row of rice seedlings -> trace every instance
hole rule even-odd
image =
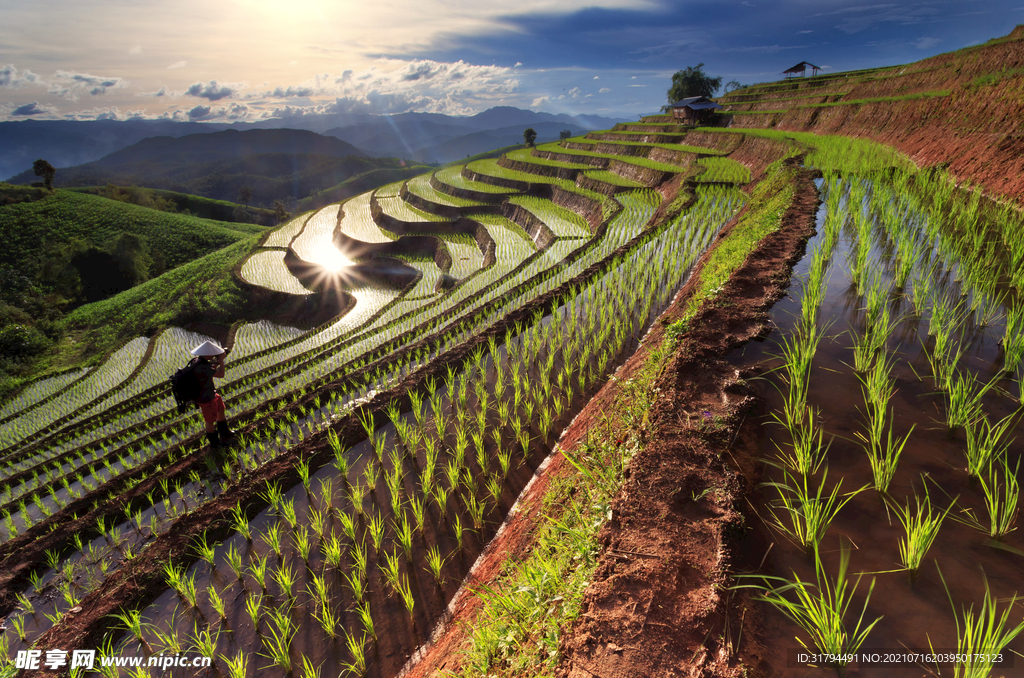
[[[697,164],[703,167],[704,171],[695,178],[700,182],[720,182],[738,184],[744,184],[749,183],[751,178],[750,171],[747,167],[735,160],[724,157],[705,157],[697,160]]]
[[[44,407],[32,409],[21,416],[0,425],[0,452],[6,452],[13,446],[24,441],[42,429],[78,411],[83,407],[105,396],[124,381],[138,366],[146,351],[149,340],[144,337],[137,337],[122,347],[84,379],[76,383],[60,398],[50,402]]]
[[[857,652],[881,617],[865,623],[865,616],[875,583],[872,579],[856,622],[847,619],[847,613],[860,584],[861,574],[851,583],[849,576],[849,549],[845,545],[842,550],[838,572],[834,580],[825,570],[818,551],[814,551],[815,581],[804,581],[794,571],[792,579],[770,576],[744,575],[748,579],[758,579],[755,583],[741,585],[736,588],[749,588],[759,592],[757,599],[770,604],[795,623],[809,636],[810,646],[801,638],[796,639],[806,651],[829,657],[821,665],[834,667],[839,675],[843,675],[846,666]]]
[[[444,206],[455,207],[468,207],[479,206],[485,204],[478,201],[456,197],[439,191],[431,186],[430,180],[437,173],[428,173],[409,180],[406,185],[409,192],[433,203]]]
[[[405,545],[409,540],[409,535],[412,530],[412,526],[418,522],[415,520],[417,498],[413,498],[409,503],[413,510],[413,520],[409,520],[403,511],[402,517],[396,517],[393,524],[402,551],[408,554],[409,550]],[[433,571],[431,576],[434,576],[439,567],[438,563],[444,563],[440,553],[434,553],[433,555],[428,551],[427,559],[429,568]],[[416,435],[411,433],[413,425],[412,421],[405,424],[400,424],[399,428],[406,426],[404,437],[401,433],[399,438],[403,438],[407,441],[413,440],[415,445],[425,445],[421,440],[417,440]],[[548,327],[554,328],[550,330],[551,334],[551,342],[544,342],[549,345],[555,345],[562,343],[560,337],[558,336],[559,328],[563,326],[561,323],[548,323]],[[397,582],[396,591],[397,595],[402,595],[403,586],[400,576],[393,576],[392,580]],[[465,496],[470,507],[475,503],[479,503],[475,499],[473,494],[467,493]],[[273,536],[273,530],[271,530],[269,540],[272,545],[280,541]],[[285,517],[286,522],[291,522],[287,518],[289,511],[286,507],[281,510],[281,514]],[[420,404],[415,407],[414,412],[422,412],[423,400],[418,400]],[[423,420],[417,424],[429,425],[424,416],[418,417],[414,414],[413,419],[421,418]],[[620,290],[623,288],[616,286],[607,286],[608,290]],[[394,562],[394,555],[389,559],[385,557],[385,566],[387,566],[387,562]],[[481,353],[478,359],[482,365],[486,359]],[[273,496],[268,499],[273,503],[277,501],[276,496]],[[599,341],[593,343],[598,343],[605,340],[598,333]],[[314,525],[319,521],[314,517],[311,521]],[[522,359],[514,356],[512,360],[517,361]],[[328,551],[335,550],[334,547],[328,546]],[[460,386],[456,386],[454,391],[458,392]],[[554,355],[554,351],[549,351],[548,355]],[[305,477],[304,473],[300,471],[300,477]],[[379,445],[373,444],[373,448],[377,449]],[[466,476],[463,474],[463,483],[465,483]],[[419,485],[424,485],[422,478]],[[390,565],[393,573],[394,565]],[[564,384],[570,382],[563,380]],[[430,467],[429,463],[424,466]],[[542,389],[536,392],[543,392]],[[468,417],[466,421],[471,421]],[[429,564],[434,563],[433,567]],[[429,444],[426,445],[429,450]],[[374,442],[376,444],[376,436]]]
[[[579,143],[598,144],[603,142],[577,138],[564,140],[560,142],[538,146],[539,151],[549,150],[561,154],[603,158],[658,171],[674,173],[679,173],[683,171],[682,167],[678,165],[655,161],[642,156],[622,155],[596,152],[590,149],[584,150],[569,148],[565,144],[572,143]]]

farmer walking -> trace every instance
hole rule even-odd
[[[207,340],[190,352],[198,358],[193,370],[198,382],[199,391],[196,400],[205,422],[206,434],[212,449],[219,448],[234,437],[234,433],[227,425],[224,404],[220,394],[216,392],[214,377],[223,378],[225,373],[224,362],[227,353],[223,348]]]

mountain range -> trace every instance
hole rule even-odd
[[[523,128],[532,126],[538,133],[538,141],[557,139],[560,131],[567,130],[574,134],[610,127],[621,120],[597,116],[541,113],[510,107],[495,107],[472,116],[452,116],[430,113],[407,113],[385,116],[366,114],[332,114],[283,117],[252,123],[205,123],[139,120],[61,121],[24,121],[0,122],[0,177],[9,177],[28,170],[36,158],[44,158],[57,168],[66,168],[95,161],[151,137],[174,138],[232,130],[277,129],[304,130],[343,140],[357,149],[354,153],[378,158],[397,157],[424,162],[448,162],[521,141]],[[65,172],[58,172],[58,183]]]

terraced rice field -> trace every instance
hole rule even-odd
[[[165,381],[205,336],[176,328],[134,340],[94,370],[66,373],[32,385],[0,409],[0,547],[4,654],[65,641],[111,654],[205,652],[226,676],[309,674],[314,667],[339,667],[354,675],[395,676],[443,616],[445,608],[564,428],[633,351],[747,197],[737,186],[750,178],[726,162],[706,166],[714,182],[672,182],[682,167],[626,155],[594,154],[595,164],[551,161],[530,150],[511,153],[515,171],[489,160],[444,169],[297,217],[269,235],[240,268],[244,281],[273,292],[313,299],[330,289],[352,298],[348,312],[308,331],[261,322],[239,326],[220,388],[239,438],[226,455],[208,452],[197,411],[177,412]],[[607,170],[609,159],[669,174],[655,189]],[[295,268],[313,265],[325,272],[321,283]],[[607,195],[576,184],[583,180],[608,184]],[[575,179],[547,177],[552,168],[575,171]],[[582,159],[587,151],[558,148]]]

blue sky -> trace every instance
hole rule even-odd
[[[1024,0],[966,3],[949,0],[872,4],[834,0],[767,2],[752,0],[516,0],[392,0],[378,4],[332,0],[79,0],[37,0],[0,4],[0,120],[125,118],[136,117],[207,121],[254,120],[289,113],[428,111],[465,116],[500,104],[553,112],[633,116],[660,108],[673,71],[703,62],[707,73],[746,84],[777,79],[783,69],[805,59],[831,71],[905,63],[1002,36],[1024,20]]]

